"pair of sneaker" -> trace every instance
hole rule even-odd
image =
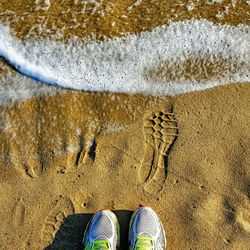
[[[159,218],[155,212],[151,208],[147,207],[141,207],[133,213],[130,221],[129,230],[129,250],[162,250],[166,248],[166,241],[164,229],[162,224]],[[117,218],[114,213],[109,210],[103,210],[98,212],[93,216],[88,225],[84,235],[83,241],[84,249],[87,250],[107,250],[115,250],[119,248],[120,239],[119,230],[119,224]]]

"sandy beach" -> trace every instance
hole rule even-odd
[[[221,86],[205,90],[171,96],[157,96],[137,94],[95,93],[66,89],[46,85],[22,76],[2,59],[0,65],[0,99],[0,218],[1,222],[0,235],[0,250],[11,249],[37,250],[41,249],[76,250],[81,249],[81,243],[85,227],[92,214],[101,209],[111,209],[116,213],[121,225],[121,249],[127,249],[127,233],[129,220],[133,211],[142,206],[150,206],[156,211],[163,223],[166,233],[168,250],[222,249],[247,250],[250,245],[250,89],[249,81]],[[94,34],[98,39],[142,32],[164,24],[166,20],[177,21],[195,18],[205,19],[218,24],[248,24],[249,12],[249,1],[235,1],[235,8],[226,1],[220,1],[216,4],[209,1],[201,1],[193,7],[192,2],[175,5],[174,1],[162,2],[141,1],[142,5],[132,5],[126,1],[119,1],[114,4],[114,11],[105,16],[101,26],[97,24],[102,12],[90,17],[89,11],[80,17],[84,20],[90,18],[88,27],[83,33],[81,29],[67,27],[62,40],[74,35],[84,38]],[[34,6],[28,3],[21,5],[22,1],[15,5],[13,1],[4,1],[0,6],[1,21],[20,16],[28,16],[10,24],[17,37],[25,40],[27,35],[34,34],[47,37],[47,31],[61,12],[70,8],[70,2],[51,4],[52,13],[57,11],[58,16],[50,15],[43,34],[36,28],[31,33],[31,27],[39,18]],[[182,64],[174,64],[170,67],[153,69],[146,74],[156,80],[160,71],[170,79],[193,76],[197,79],[212,78],[216,79],[221,73],[232,69],[233,60],[226,61],[221,58],[214,63],[210,63],[207,58],[196,58],[195,61],[187,61]],[[71,17],[68,11],[62,23],[58,22],[55,31],[64,23],[68,24]],[[128,8],[132,9],[127,18],[116,18],[128,12]],[[150,9],[148,19],[141,14]],[[104,8],[109,9],[110,2],[104,1]],[[42,10],[37,10],[41,15],[48,15]],[[40,8],[48,8],[41,1]],[[206,67],[206,74],[199,68]],[[89,10],[93,11],[93,6],[86,6]],[[119,26],[112,26],[113,21]],[[178,74],[171,74],[175,69]],[[197,65],[198,69],[189,66]]]
[[[66,91],[49,98],[44,97],[36,98],[1,109],[1,205],[2,233],[1,244],[2,249],[14,249],[18,241],[19,249],[40,249],[51,244],[58,234],[58,242],[54,243],[58,249],[78,249],[86,216],[100,209],[124,210],[133,211],[140,205],[153,207],[157,211],[163,222],[167,233],[168,249],[247,249],[249,242],[249,171],[248,164],[250,155],[249,148],[249,115],[250,105],[248,99],[250,88],[248,84],[241,84],[214,89],[207,91],[179,96],[175,98],[161,97],[156,98],[141,96],[81,93],[70,91]],[[177,122],[177,129],[172,129],[177,138],[169,153],[162,155],[162,147],[168,147],[173,138],[169,136],[166,142],[156,138],[156,144],[151,147],[147,124],[152,117],[160,113],[168,116],[168,107],[173,107],[173,115]],[[156,167],[147,163],[150,150],[157,154],[159,158]],[[145,180],[151,168],[159,169],[167,165],[167,173],[159,172]],[[120,212],[122,217],[129,219],[129,212]],[[60,224],[67,217],[66,229]],[[69,245],[76,244],[76,248]],[[59,228],[63,231],[61,236]]]

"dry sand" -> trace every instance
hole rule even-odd
[[[250,245],[250,87],[249,83],[242,83],[174,97],[155,97],[135,95],[88,93],[59,89],[54,96],[39,96],[0,108],[0,245],[0,249],[65,249],[70,250],[81,249],[81,241],[86,224],[92,213],[100,209],[114,209],[121,223],[122,241],[122,249],[127,249],[126,242],[128,223],[132,211],[142,205],[152,207],[159,215],[164,225],[167,236],[167,249],[231,249],[248,250]],[[99,27],[94,31],[97,37],[120,35],[124,32],[132,33],[150,29],[171,20],[180,20],[192,18],[205,18],[214,22],[235,24],[246,23],[249,18],[248,5],[246,1],[237,1],[234,9],[227,0],[212,6],[208,2],[202,1],[190,12],[182,2],[166,1],[167,8],[162,1],[142,1],[152,7],[136,6],[125,23],[121,15],[130,5],[125,1],[117,1],[113,12],[100,21],[101,27],[92,16],[89,22],[91,29],[82,34],[82,29],[66,29],[65,37],[72,35],[87,36],[93,31],[93,27]],[[29,1],[20,1],[0,2],[0,10],[11,9],[15,15],[26,17],[11,25],[20,37],[28,35],[37,17]],[[48,28],[54,21],[60,29],[59,17],[52,14],[59,13],[61,7],[69,8],[69,1],[59,2],[54,8],[47,22]],[[10,68],[5,65],[0,70],[1,75],[9,72]],[[226,6],[231,6],[222,19],[219,11],[225,11]],[[146,19],[142,14],[144,9],[150,10]],[[111,25],[114,21],[119,24],[117,29]],[[64,23],[71,17],[66,15]]]

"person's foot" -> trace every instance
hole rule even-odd
[[[99,249],[104,250],[115,250],[118,248],[119,242],[119,224],[117,219],[114,213],[108,210],[102,210],[93,215],[85,231],[85,232],[83,240],[84,249],[87,250],[95,249],[95,250]]]
[[[156,213],[152,209],[148,207],[142,207],[133,213],[130,223],[129,236],[129,249],[132,250],[161,250],[166,248],[166,243],[165,232],[162,224]]]

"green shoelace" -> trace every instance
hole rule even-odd
[[[135,249],[138,250],[153,250],[154,248],[153,243],[151,238],[147,237],[138,237],[136,242]]]
[[[108,240],[96,240],[96,242],[95,240],[91,246],[89,243],[88,243],[86,247],[85,246],[84,250],[110,250],[110,246]]]

